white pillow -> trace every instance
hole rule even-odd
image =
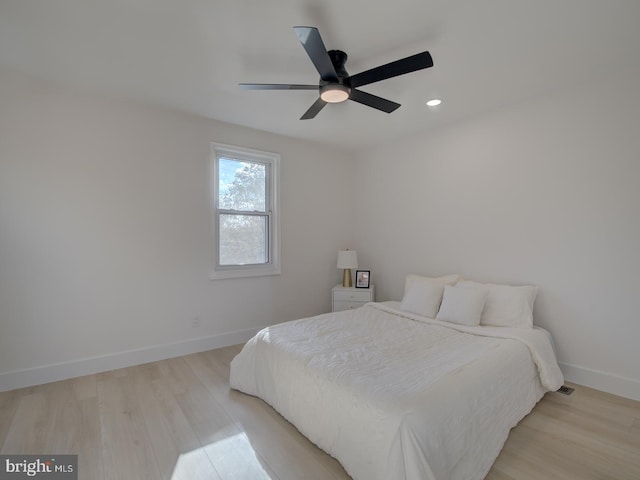
[[[445,286],[442,303],[436,319],[442,321],[471,326],[476,326],[480,324],[481,317],[488,293],[488,289],[476,288],[469,288],[449,286]]]
[[[401,306],[402,311],[403,310],[432,318],[436,316],[441,303],[445,285],[451,285],[457,281],[459,275],[450,275],[437,278],[427,277],[416,275],[407,275],[405,283],[405,291]]]
[[[469,288],[473,289],[484,288],[488,288],[488,293],[480,323],[481,325],[502,326],[524,328],[533,328],[533,307],[537,293],[538,288],[535,286],[515,286],[491,284],[485,284],[469,281],[464,281],[457,284],[462,288]]]

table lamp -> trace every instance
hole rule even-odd
[[[351,269],[357,268],[357,254],[355,250],[340,250],[338,253],[337,268],[344,269],[343,276],[343,287],[352,287],[352,282]]]

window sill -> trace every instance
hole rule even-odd
[[[274,276],[282,274],[279,266],[269,265],[267,266],[257,266],[237,267],[227,268],[216,270],[211,270],[209,276],[210,280],[217,280],[235,278],[246,278],[255,277]]]

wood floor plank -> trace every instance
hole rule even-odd
[[[87,375],[84,376],[73,378],[66,382],[72,391],[73,393],[73,397],[78,400],[91,399],[97,399],[97,375]]]
[[[161,478],[157,462],[151,447],[151,441],[146,429],[139,402],[135,395],[135,391],[127,375],[102,376],[98,382],[99,410],[105,480],[132,478],[131,474],[135,471],[135,478],[152,480]]]
[[[51,415],[54,422],[53,434],[47,449],[38,453],[67,454],[78,454],[78,471],[82,473],[82,478],[89,480],[101,480],[105,477],[102,461],[102,441],[100,431],[99,410],[95,377],[91,377],[82,377],[64,382],[57,382],[46,385],[47,395],[49,399]]]
[[[14,420],[15,414],[18,407],[19,399],[23,394],[24,389],[22,390],[16,390],[4,392],[0,392],[0,452],[2,452],[9,430]]]
[[[186,479],[184,480],[216,479],[217,475],[213,466],[203,449],[174,395],[162,374],[154,375],[154,364],[133,368],[129,374],[135,387],[137,400],[144,406],[141,410],[147,431],[151,440],[151,446],[157,460],[161,478],[169,480]]]
[[[40,388],[36,392],[20,396],[16,410],[2,449],[2,454],[40,454],[48,451],[49,442],[53,433],[54,423],[50,420],[49,401],[44,393],[44,388]]]

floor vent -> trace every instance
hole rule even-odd
[[[574,391],[576,389],[566,386],[563,385],[556,391],[565,395],[571,395]]]

